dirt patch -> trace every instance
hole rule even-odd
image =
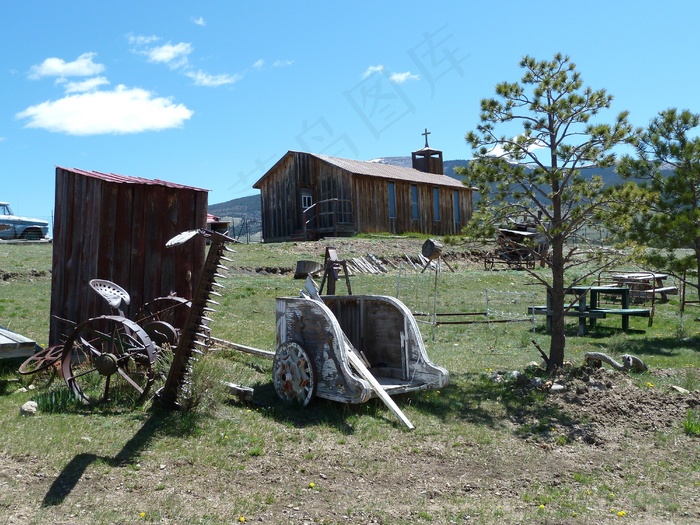
[[[294,272],[297,261],[308,259],[308,253],[318,253],[318,257],[313,259],[320,263],[324,262],[322,256],[327,246],[335,248],[339,260],[348,260],[365,257],[369,255],[375,256],[385,267],[391,270],[410,259],[418,262],[424,240],[400,237],[376,239],[339,238],[323,239],[318,241],[296,242],[283,243],[284,252],[289,262],[287,265],[278,267],[252,267],[240,266],[235,269],[240,272],[249,273],[286,275]],[[473,245],[459,244],[445,244],[442,249],[441,258],[449,266],[457,263],[461,269],[483,269],[486,250]]]
[[[32,268],[25,273],[16,272],[0,270],[0,280],[5,281],[15,280],[20,279],[27,278],[29,279],[43,277],[49,274],[49,272],[41,270],[37,270]]]
[[[667,387],[657,387],[654,382],[655,377],[661,378],[668,376],[669,370],[656,370],[651,372],[649,381],[643,386],[637,386],[632,378],[624,373],[602,368],[581,370],[576,377],[563,378],[558,381],[566,388],[560,393],[550,393],[547,399],[548,404],[555,406],[565,414],[571,422],[568,434],[596,446],[608,445],[616,442],[623,430],[627,436],[639,441],[648,439],[650,434],[659,431],[666,431],[678,426],[690,409],[694,410],[700,407],[700,392],[681,393]]]

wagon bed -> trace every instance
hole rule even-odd
[[[427,354],[419,328],[407,307],[397,299],[388,296],[360,295],[338,296],[321,296],[321,301],[304,298],[283,297],[277,299],[277,348],[292,344],[302,349],[308,356],[315,374],[314,396],[349,403],[362,403],[377,395],[374,389],[351,365],[348,353],[356,351],[363,357],[370,372],[385,391],[393,395],[417,390],[441,388],[447,384],[449,377],[447,370],[432,363]]]

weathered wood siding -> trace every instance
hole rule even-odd
[[[95,316],[110,313],[105,301],[89,287],[89,281],[94,278],[107,279],[121,286],[130,294],[132,303],[125,314],[134,316],[145,301],[172,293],[190,300],[204,261],[205,243],[200,236],[179,247],[166,248],[165,243],[176,234],[188,230],[206,227],[207,205],[207,191],[177,185],[116,182],[57,167],[53,243],[51,315],[49,342],[56,345],[69,327],[55,317],[80,322]]]
[[[440,220],[434,218],[433,198],[434,186],[417,184],[419,220],[412,219],[412,183],[403,181],[393,181],[395,190],[396,218],[390,218],[389,201],[389,180],[355,175],[353,185],[355,200],[355,226],[357,231],[366,233],[381,232],[389,232],[399,234],[409,232],[416,232],[434,235],[451,235],[458,234],[472,216],[472,190],[467,187],[456,189],[459,193],[459,209],[460,224],[455,224],[454,217],[453,194],[456,188],[446,187],[438,187],[439,196]]]
[[[263,219],[263,239],[268,242],[272,241],[287,240],[295,234],[300,234],[304,228],[301,201],[302,191],[307,190],[311,192],[314,203],[333,198],[352,200],[352,187],[349,174],[314,157],[298,152],[284,157],[275,168],[275,173],[260,182],[261,198],[261,211]],[[328,227],[329,216],[320,216],[308,226],[314,228]]]
[[[316,219],[308,225],[311,229],[320,228],[327,236],[332,225],[331,219],[352,225],[349,229],[354,233],[390,232],[394,233],[417,232],[433,235],[457,235],[472,216],[472,190],[466,186],[459,188],[418,183],[419,215],[418,221],[412,218],[411,182],[392,179],[395,189],[396,217],[391,219],[389,208],[389,178],[354,174],[312,155],[301,152],[291,152],[277,163],[268,176],[260,180],[257,187],[261,190],[261,204],[263,228],[263,239],[267,242],[283,241],[302,234],[304,227],[302,218],[301,195],[304,190],[311,192],[314,204],[330,199],[339,199],[337,213],[332,217],[328,215],[316,215]],[[439,221],[434,217],[433,198],[434,187],[438,187],[440,215]],[[455,190],[459,192],[459,223],[455,223],[454,202],[453,194]],[[324,211],[318,206],[314,213]]]
[[[294,232],[303,228],[301,217],[301,187],[312,187],[309,179],[308,158],[301,158],[297,155],[283,157],[276,167],[275,175],[267,178],[261,183],[261,209],[263,228],[263,240],[270,241],[290,238]]]

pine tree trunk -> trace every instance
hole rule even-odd
[[[565,346],[565,325],[564,321],[565,301],[565,295],[563,247],[563,239],[557,237],[553,240],[552,249],[552,287],[549,291],[551,296],[552,314],[552,320],[549,361],[548,364],[548,372],[551,372],[563,366]]]
[[[696,237],[695,240],[695,247],[696,263],[698,271],[698,277],[697,288],[699,295],[700,293],[700,237]]]

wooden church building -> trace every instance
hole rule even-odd
[[[290,150],[252,186],[261,191],[262,233],[265,242],[278,242],[292,240],[315,240],[322,237],[349,236],[359,233],[389,232],[394,233],[417,232],[438,236],[458,234],[471,217],[473,209],[473,189],[459,181],[443,174],[442,152],[428,147],[427,130],[425,147],[412,153],[412,167],[408,168],[376,162],[353,160]]]

